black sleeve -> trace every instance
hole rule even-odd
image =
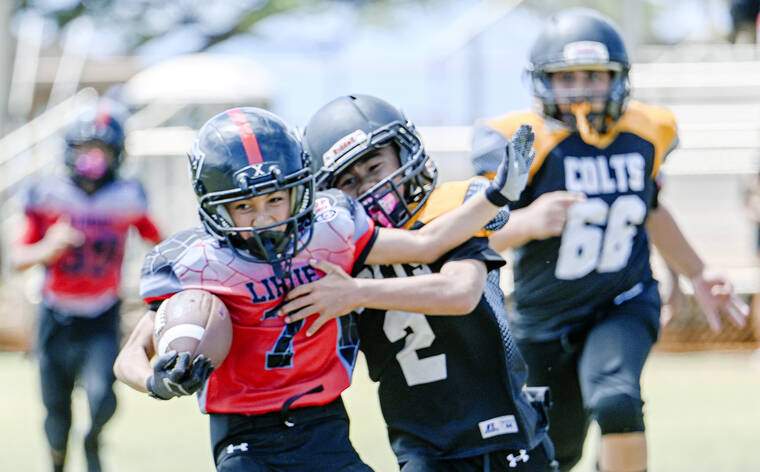
[[[650,209],[655,210],[659,207],[659,197],[660,189],[658,185],[655,185],[651,195],[650,201],[648,205]]]
[[[359,256],[353,264],[351,276],[354,277],[358,275],[358,273],[362,271],[366,265],[365,262],[367,257],[373,246],[378,235],[379,228],[376,225],[370,239],[365,247],[359,255]]]
[[[441,268],[446,262],[471,259],[481,261],[485,263],[488,272],[498,269],[506,264],[503,258],[497,252],[490,248],[488,238],[480,237],[474,237],[445,254],[430,266],[435,272],[439,272]]]
[[[163,300],[155,300],[148,304],[148,309],[151,311],[157,311]]]

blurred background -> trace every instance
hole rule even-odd
[[[63,142],[58,134],[75,108],[105,94],[124,103],[129,111],[126,162],[121,172],[141,179],[148,189],[152,215],[166,235],[197,223],[195,201],[188,184],[185,155],[198,127],[214,114],[233,106],[250,105],[268,108],[300,127],[318,107],[342,93],[374,93],[402,108],[419,129],[444,181],[472,176],[467,156],[473,120],[533,106],[523,73],[530,45],[544,17],[568,6],[588,6],[608,14],[622,27],[632,60],[632,98],[671,108],[678,120],[681,144],[664,165],[666,180],[663,196],[684,231],[708,264],[725,272],[746,301],[758,290],[758,212],[748,205],[753,187],[757,192],[760,142],[760,48],[756,42],[758,2],[722,0],[565,1],[561,0],[341,0],[7,0],[0,3],[0,341],[0,370],[5,387],[0,394],[2,424],[23,424],[24,434],[0,439],[0,470],[46,470],[39,397],[31,352],[41,272],[11,273],[5,257],[22,218],[13,196],[21,181],[60,168]],[[758,313],[744,329],[729,327],[717,336],[689,302],[686,308],[664,331],[644,376],[654,471],[760,470],[760,460],[752,447],[760,442],[760,319]],[[190,402],[177,402],[159,412],[156,403],[121,388],[122,405],[109,431],[108,470],[211,470],[205,421]],[[360,366],[351,407],[357,447],[378,471],[395,471],[372,390]],[[148,248],[135,238],[128,247],[123,283],[126,297],[123,318],[126,332],[143,310],[137,296],[139,267]],[[168,435],[181,456],[159,468],[149,445]],[[73,455],[67,471],[83,466]],[[578,470],[590,470],[590,458]]]

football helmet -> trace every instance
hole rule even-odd
[[[255,262],[276,263],[287,262],[308,244],[312,233],[312,214],[314,199],[314,180],[309,159],[303,152],[298,137],[279,117],[263,109],[246,107],[229,109],[213,117],[201,127],[188,155],[191,182],[199,202],[199,216],[207,232],[216,238],[225,241],[242,258]],[[269,225],[236,227],[224,204],[272,193],[283,190],[290,191],[290,218]],[[250,232],[251,236],[244,239],[240,232]]]
[[[310,155],[315,171],[317,182],[322,188],[333,188],[341,174],[376,149],[394,144],[400,161],[400,168],[360,195],[358,199],[372,217],[383,226],[402,227],[421,209],[435,186],[437,178],[437,170],[432,160],[425,152],[422,141],[414,126],[401,111],[383,100],[369,95],[349,95],[336,98],[318,110],[311,118],[304,130],[303,139],[305,152]]]
[[[610,124],[619,118],[625,107],[630,91],[629,71],[630,63],[622,36],[616,25],[607,17],[591,9],[575,8],[558,12],[550,18],[533,45],[530,54],[530,60],[527,71],[530,75],[533,93],[541,112],[546,116],[560,121],[583,134],[605,133]],[[551,88],[550,73],[573,70],[602,70],[611,72],[612,81],[606,96],[596,97],[587,89],[574,90],[560,97]],[[591,100],[604,100],[604,106],[601,112],[592,112],[590,104]],[[557,105],[563,103],[570,104],[573,111],[563,113]]]
[[[89,193],[93,193],[107,183],[114,179],[117,171],[123,160],[125,136],[124,130],[116,104],[108,100],[100,100],[96,105],[78,114],[65,130],[64,138],[66,145],[64,156],[64,162],[74,182],[81,188]],[[111,149],[113,159],[108,159],[101,148]],[[97,147],[87,150],[80,149],[84,145],[96,145]]]

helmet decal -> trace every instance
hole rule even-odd
[[[368,135],[361,129],[358,129],[338,140],[335,144],[322,155],[323,164],[328,167],[333,166],[338,158],[357,146],[362,143],[367,142]]]
[[[597,64],[609,62],[609,53],[606,46],[603,43],[595,41],[577,41],[566,44],[563,48],[563,58],[567,63],[582,64]]]
[[[263,159],[261,153],[256,136],[250,124],[246,118],[244,113],[239,109],[230,109],[227,113],[238,128],[238,132],[249,163],[261,163]]]

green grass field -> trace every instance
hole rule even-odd
[[[728,353],[654,354],[647,365],[643,381],[651,456],[650,472],[731,472],[760,471],[760,352],[726,352]],[[119,406],[116,415],[105,431],[103,459],[107,472],[157,471],[165,472],[212,471],[206,418],[198,412],[194,397],[161,402],[118,385]],[[0,471],[40,472],[48,470],[35,361],[15,353],[1,353],[0,370],[3,388],[0,394]],[[357,371],[354,385],[344,394],[352,419],[352,440],[366,462],[379,472],[392,472],[397,470],[387,442],[375,395],[375,386],[366,378],[366,370],[362,361]],[[75,415],[67,472],[84,471],[81,438],[87,428],[86,400],[79,391],[74,400]],[[597,435],[593,430],[587,443],[587,453],[576,472],[590,471]]]

